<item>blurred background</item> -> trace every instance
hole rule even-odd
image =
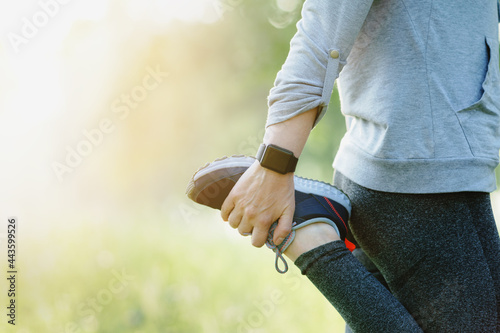
[[[7,219],[15,216],[18,221],[17,239],[16,326],[8,325],[5,313],[1,313],[0,332],[263,332],[343,332],[343,320],[295,267],[283,277],[274,271],[274,254],[266,248],[258,249],[220,220],[219,212],[191,203],[183,192],[193,173],[202,165],[224,155],[239,154],[254,155],[262,139],[267,110],[267,94],[286,56],[303,0],[25,0],[16,2],[0,0],[1,41],[0,48],[0,260],[4,271],[0,276],[0,309],[8,306],[7,255]],[[345,129],[336,90],[326,117],[314,130],[299,163],[298,174],[330,182],[332,160]],[[500,194],[493,193],[497,221],[500,215]]]

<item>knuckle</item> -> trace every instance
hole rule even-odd
[[[261,212],[258,218],[259,222],[264,223],[270,222],[272,220],[273,216],[268,212]]]
[[[258,215],[258,214],[257,210],[253,207],[248,207],[246,208],[245,209],[245,216],[249,219],[255,219]]]
[[[272,223],[273,222],[271,217],[268,215],[260,215],[256,222],[256,225],[263,229],[268,229]]]
[[[240,198],[236,190],[235,192],[233,188],[232,192],[231,190],[225,200],[228,201],[236,203],[237,202],[241,199]]]

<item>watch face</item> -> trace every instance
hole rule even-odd
[[[283,150],[278,147],[273,146],[269,145],[266,150],[262,159],[261,165],[265,167],[280,173],[284,174],[288,172],[287,168],[290,162],[291,152]]]

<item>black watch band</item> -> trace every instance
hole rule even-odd
[[[281,174],[285,174],[295,171],[298,160],[291,151],[272,144],[268,145],[262,143],[257,153],[256,158],[260,163],[262,167],[272,170]]]

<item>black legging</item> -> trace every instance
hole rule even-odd
[[[359,186],[337,172],[334,183],[350,197],[353,206],[350,226],[354,237],[386,279],[392,295],[356,261],[352,255],[341,248],[340,242],[334,242],[305,253],[297,259],[296,264],[336,308],[355,332],[416,332],[415,323],[425,332],[500,332],[499,316],[500,292],[500,243],[488,193],[404,194],[378,192]]]

